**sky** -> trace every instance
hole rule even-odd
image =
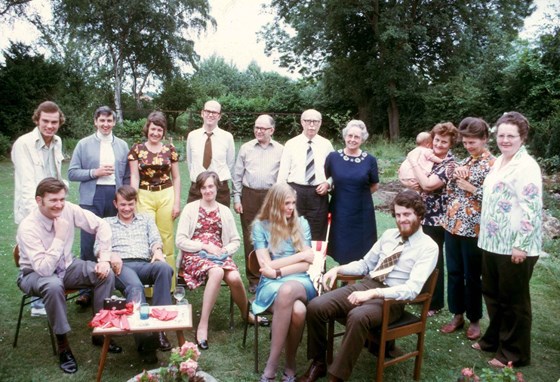
[[[251,61],[256,61],[263,71],[276,71],[282,74],[297,78],[297,75],[291,74],[274,63],[274,58],[266,56],[264,52],[264,42],[257,41],[257,32],[268,22],[272,21],[273,16],[262,11],[262,4],[269,3],[270,0],[209,0],[212,16],[216,19],[217,25],[216,31],[210,28],[198,38],[195,39],[195,49],[204,60],[214,54],[224,57],[226,61],[235,64],[239,70],[244,70]],[[10,25],[3,22],[0,26],[0,49],[5,49],[9,44],[9,38],[27,43],[32,43],[39,35],[30,26],[20,22]],[[541,23],[546,12],[550,12],[551,6],[560,6],[560,0],[536,0],[537,10],[527,19],[522,37],[529,38],[536,34],[536,29]],[[45,0],[32,0],[33,7],[45,9]]]

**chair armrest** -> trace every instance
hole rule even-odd
[[[336,276],[336,280],[335,281],[347,282],[350,281],[355,281],[363,279],[365,277],[362,275],[346,275],[338,273]]]

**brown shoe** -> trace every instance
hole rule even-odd
[[[314,360],[310,365],[308,369],[304,375],[298,378],[297,382],[313,382],[317,380],[322,377],[326,376],[327,372],[327,368],[326,363]]]
[[[328,377],[328,382],[344,382],[344,380],[337,377],[331,374],[329,374]]]
[[[467,330],[467,331],[466,335],[469,340],[476,340],[481,336],[481,332],[480,327],[473,326],[472,323]]]
[[[452,333],[464,327],[464,319],[461,317],[458,321],[453,320],[449,323],[444,325],[440,330],[443,333]]]

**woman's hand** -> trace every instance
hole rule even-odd
[[[266,277],[271,279],[275,279],[276,277],[276,270],[272,268],[269,264],[265,264],[264,266],[259,269],[260,273]]]
[[[172,209],[172,219],[174,220],[179,216],[181,212],[180,207],[179,205],[174,205]]]
[[[527,256],[527,253],[524,251],[514,248],[512,250],[512,257],[511,259],[512,263],[517,264],[524,262]]]
[[[300,251],[301,261],[303,261],[311,264],[314,262],[315,254],[313,250],[314,249],[309,248],[305,250],[301,252]]]
[[[420,192],[422,191],[420,186],[417,180],[415,179],[408,179],[404,180],[401,180],[401,183],[406,187],[415,191]]]
[[[456,181],[457,186],[461,189],[468,192],[473,194],[476,193],[477,188],[476,187],[466,180],[462,178],[457,178]]]
[[[223,253],[223,249],[222,248],[211,243],[206,243],[208,244],[203,244],[202,249],[209,253],[210,254],[216,256],[220,255]]]
[[[453,176],[456,178],[467,179],[469,176],[469,168],[466,166],[461,166],[455,168]]]

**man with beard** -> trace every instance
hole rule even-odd
[[[369,331],[381,324],[383,299],[388,298],[402,300],[415,298],[420,292],[436,265],[438,253],[437,244],[421,230],[420,222],[425,212],[425,207],[420,195],[410,189],[398,193],[391,205],[391,211],[396,220],[397,228],[387,230],[362,259],[345,265],[332,268],[324,277],[324,282],[327,287],[332,287],[337,274],[352,275],[366,275],[362,282],[340,288],[312,300],[307,308],[308,346],[308,357],[312,362],[305,375],[298,381],[314,381],[327,374],[326,356],[325,351],[327,346],[326,327],[330,319],[347,318],[346,331],[337,355],[328,369],[330,381],[343,381],[349,379]],[[401,306],[390,311],[390,322],[400,319],[405,306]]]

